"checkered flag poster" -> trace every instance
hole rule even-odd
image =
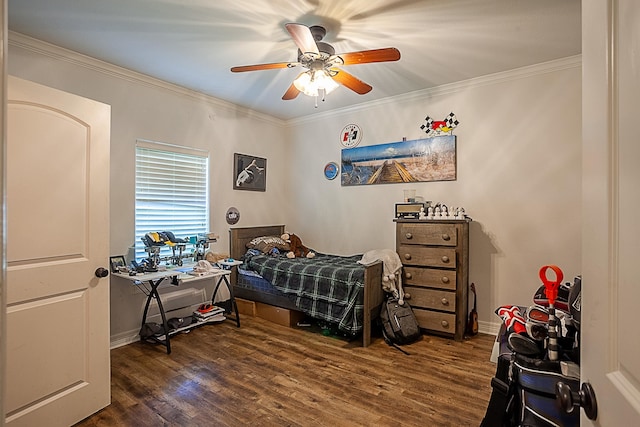
[[[420,127],[427,135],[435,135],[433,136],[448,134],[452,134],[452,130],[460,123],[452,111],[444,120],[438,121],[433,120],[430,116],[426,116],[424,122]]]
[[[426,115],[424,122],[420,127],[427,135],[432,131],[432,126],[434,121],[431,117],[427,116]]]
[[[454,128],[459,124],[458,120],[457,120],[455,115],[452,111],[447,117],[445,120],[446,126],[447,127],[452,130]]]

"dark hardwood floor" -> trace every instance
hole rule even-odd
[[[478,426],[483,418],[491,392],[490,382],[496,366],[488,360],[495,337],[481,334],[462,342],[426,335],[420,341],[404,347],[411,355],[406,355],[387,345],[378,335],[370,347],[362,349],[357,341],[350,342],[311,331],[285,327],[244,315],[240,329],[232,321],[204,326],[172,338],[172,355],[167,355],[163,346],[135,343],[112,350],[112,405],[81,422],[78,426],[423,426]]]

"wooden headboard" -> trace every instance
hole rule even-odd
[[[230,257],[234,259],[239,259],[247,252],[246,244],[256,237],[263,236],[280,236],[284,233],[285,227],[284,225],[273,225],[271,226],[245,227],[231,228],[229,231]]]

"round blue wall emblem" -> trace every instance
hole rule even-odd
[[[339,171],[339,167],[336,163],[332,162],[330,162],[325,166],[324,171],[325,177],[329,180],[333,180],[338,175]]]

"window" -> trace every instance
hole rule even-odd
[[[182,238],[194,236],[198,233],[205,233],[209,231],[208,174],[208,153],[176,146],[137,140],[136,144],[135,233],[135,258],[140,259],[147,257],[141,238],[148,232],[170,231],[177,237]],[[168,255],[172,250],[168,246],[161,251],[161,256]]]

